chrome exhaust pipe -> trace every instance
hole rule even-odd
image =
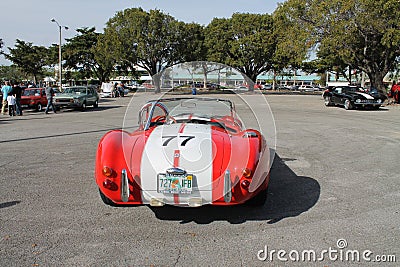
[[[122,202],[128,202],[129,197],[130,195],[129,188],[129,184],[127,172],[124,168],[121,173],[121,198]]]
[[[228,170],[226,170],[224,177],[224,193],[223,191],[224,197],[224,201],[227,203],[231,202],[232,198],[232,185],[230,171]]]

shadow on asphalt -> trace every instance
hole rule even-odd
[[[121,106],[116,105],[114,106],[100,106],[100,104],[97,108],[91,107],[87,107],[85,111],[81,111],[80,109],[72,108],[63,108],[59,111],[58,112],[66,113],[69,112],[85,112],[83,113],[92,112],[100,112],[106,110],[113,109],[121,107]]]
[[[217,221],[227,221],[233,224],[239,224],[248,221],[268,221],[269,224],[273,224],[283,219],[290,217],[295,217],[312,208],[318,201],[320,194],[320,185],[316,180],[309,177],[297,176],[285,163],[276,153],[271,171],[270,182],[267,200],[263,207],[252,207],[247,205],[229,206],[204,206],[197,208],[187,208],[171,206],[157,207],[149,207],[158,219],[163,220],[167,220],[178,221],[182,224],[193,222],[200,224],[208,224]],[[292,159],[284,159],[288,161]]]
[[[66,133],[49,135],[32,137],[14,139],[0,140],[0,144],[2,143],[17,142],[35,140],[45,139],[54,138],[62,138],[68,136],[73,136],[86,134],[99,133],[105,133],[112,130],[119,129],[114,127],[112,128],[107,128],[95,130],[76,132]],[[135,125],[132,127],[126,127],[123,129],[128,130],[136,129]]]
[[[116,101],[118,101],[116,100],[120,98],[100,98],[99,104],[101,105],[101,103],[108,102],[112,102]]]
[[[358,112],[372,112],[372,111],[376,112],[380,112],[389,111],[389,107],[388,109],[387,106],[383,106],[378,109],[370,108],[354,108],[350,110],[344,110],[346,109],[342,106],[335,105],[337,106],[327,106],[327,108],[331,108],[334,109],[336,108],[341,109],[347,112],[349,111]]]
[[[18,204],[22,201],[9,201],[11,202],[0,203],[0,209],[10,207]]]

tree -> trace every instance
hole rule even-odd
[[[236,13],[229,19],[223,18],[215,18],[206,28],[206,37],[205,41],[208,49],[208,59],[216,62],[220,62],[233,67],[246,75],[249,79],[245,77],[249,86],[249,90],[254,90],[254,85],[258,75],[271,69],[273,61],[273,56],[276,49],[276,39],[275,37],[272,16],[267,14],[242,14]]]
[[[384,76],[395,67],[400,55],[400,2],[396,0],[334,0],[328,1],[306,0],[289,0],[281,6],[282,10],[293,23],[301,26],[307,34],[310,41],[318,47],[317,57],[331,66],[346,64],[349,68],[364,71],[368,76],[372,86],[385,93],[385,87],[383,81]]]
[[[65,39],[68,41],[64,46],[64,51],[65,67],[80,71],[82,78],[89,78],[94,75],[102,82],[108,79],[114,66],[112,64],[116,61],[111,61],[111,65],[104,57],[105,56],[109,60],[109,56],[105,55],[103,48],[97,44],[100,39],[101,41],[101,34],[96,32],[94,27],[89,28],[85,27],[76,30],[78,34],[70,39]],[[106,49],[106,45],[104,45],[104,49]]]
[[[7,60],[9,60],[27,75],[33,75],[35,84],[37,81],[38,76],[43,74],[44,70],[43,68],[48,65],[48,49],[43,46],[35,46],[31,43],[27,42],[17,39],[16,42],[15,48],[8,47],[9,54],[4,54]]]
[[[103,82],[108,81],[110,77],[116,63],[116,59],[112,56],[113,44],[111,41],[106,38],[103,33],[98,36],[98,40],[95,46],[92,47],[91,50],[94,55],[94,59],[97,63],[97,69],[96,74],[99,79]]]
[[[273,88],[276,82],[276,77],[279,73],[282,76],[287,75],[288,70],[292,70],[296,76],[296,70],[305,68],[304,61],[308,59],[312,45],[307,34],[302,25],[297,23],[297,21],[292,19],[282,5],[279,5],[278,7],[272,15],[274,22],[274,32],[276,37],[277,43],[276,49],[274,54],[272,68],[274,73]]]
[[[152,77],[156,92],[160,92],[160,83],[161,71],[176,64],[184,62],[192,58],[202,50],[198,46],[197,38],[201,33],[201,26],[192,23],[188,25],[182,22],[175,20],[172,16],[165,14],[158,10],[151,10],[147,12],[140,8],[130,8],[123,11],[117,12],[115,16],[108,21],[104,32],[105,36],[109,43],[113,42],[113,56],[123,65],[133,69],[137,66],[144,68]]]
[[[217,63],[205,61],[193,61],[191,62],[187,62],[183,64],[182,65],[183,68],[188,71],[192,78],[192,82],[194,83],[194,74],[202,74],[203,76],[203,88],[205,89],[207,88],[208,76],[209,74],[214,72],[218,72],[226,68],[224,65]]]
[[[20,80],[23,75],[19,69],[14,65],[10,66],[0,66],[0,76],[2,80],[16,81],[20,81]]]
[[[59,45],[57,44],[53,44],[48,48],[47,57],[47,64],[52,67],[53,67],[59,63]],[[63,46],[62,47],[62,51],[64,51]]]

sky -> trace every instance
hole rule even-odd
[[[140,7],[147,11],[153,9],[158,9],[172,16],[180,21],[189,22],[196,22],[203,25],[207,25],[216,17],[220,18],[223,17],[229,18],[234,13],[267,13],[271,14],[282,0],[198,0],[194,1],[188,0],[0,0],[0,39],[3,39],[5,51],[8,52],[7,47],[14,47],[17,39],[33,43],[33,45],[44,46],[48,47],[59,42],[59,32],[57,24],[51,22],[52,17],[62,25],[68,26],[69,30],[62,30],[62,38],[64,43],[64,38],[70,38],[76,35],[76,29],[84,27],[95,27],[98,32],[103,32],[106,22],[118,12],[127,8]],[[4,59],[4,56],[0,56],[0,65],[10,65],[10,62]]]

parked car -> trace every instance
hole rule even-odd
[[[324,99],[325,106],[337,105],[342,106],[347,110],[355,108],[369,108],[378,109],[384,102],[387,97],[377,92],[368,93],[360,87],[354,86],[341,86],[337,87],[334,87],[326,90],[323,95]]]
[[[100,96],[103,98],[112,97],[112,98],[121,96],[122,97],[126,96],[129,92],[129,88],[124,85],[122,91],[121,88],[118,84],[117,86],[113,83],[102,83],[101,88]]]
[[[263,205],[266,200],[269,181],[269,171],[270,153],[264,137],[260,132],[254,129],[246,129],[236,114],[234,104],[227,99],[197,98],[177,98],[153,100],[145,103],[139,113],[139,128],[131,133],[120,130],[114,130],[107,133],[102,137],[98,145],[95,166],[95,179],[104,203],[110,205],[135,205],[148,204],[152,206],[175,205],[187,207],[198,207],[204,205],[235,205],[249,202],[253,205]]]
[[[272,90],[273,88],[272,84],[264,84],[262,87],[263,90]]]
[[[312,92],[319,91],[319,87],[317,87],[310,85],[301,85],[298,89],[299,91],[304,92]]]
[[[101,92],[100,94],[102,98],[111,97],[115,97],[115,88],[114,83],[105,83],[103,82],[101,86]]]
[[[47,105],[47,100],[45,92],[45,88],[26,88],[23,93],[21,97],[21,107],[24,109],[29,108],[34,109],[38,111],[42,111]]]
[[[60,94],[61,93],[59,89],[57,88],[53,88],[54,92],[54,96],[56,96]]]
[[[299,86],[297,85],[287,85],[289,86],[285,86],[285,89],[292,91],[298,91],[299,90]]]
[[[61,107],[78,108],[82,110],[82,111],[86,110],[87,106],[98,107],[99,96],[96,90],[92,88],[85,86],[77,86],[73,87],[68,87],[63,90],[63,92],[54,96],[54,103],[57,108]]]

